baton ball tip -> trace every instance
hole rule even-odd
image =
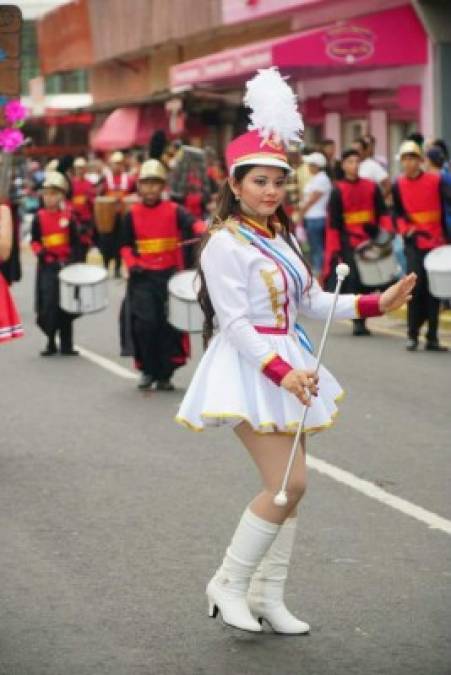
[[[350,267],[345,263],[341,263],[337,265],[336,269],[336,273],[338,278],[343,279],[347,277],[349,275],[350,271]]]
[[[275,496],[274,500],[274,504],[278,506],[286,506],[287,502],[287,496],[285,492],[281,491]]]

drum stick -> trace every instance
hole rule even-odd
[[[350,272],[349,265],[342,263],[336,266],[337,281],[332,304],[330,308],[324,329],[316,361],[315,375],[318,373],[320,366],[330,326],[335,311],[339,293],[343,282]],[[278,506],[286,506],[288,501],[286,489],[292,468],[298,449],[299,441],[303,432],[309,405],[305,405],[303,410],[301,419],[295,437],[281,488],[274,498],[274,504]],[[308,404],[311,399],[311,393],[308,394]]]
[[[196,237],[196,238],[191,239],[178,242],[177,246],[178,245],[180,247],[193,244],[198,242],[202,239],[200,237]]]

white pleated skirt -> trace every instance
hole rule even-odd
[[[252,365],[219,333],[212,339],[195,372],[175,419],[179,423],[194,431],[202,431],[206,428],[226,425],[235,426],[245,420],[259,433],[279,432],[292,434],[296,433],[304,407],[293,394],[275,384],[259,370]],[[312,433],[331,427],[338,410],[336,403],[345,395],[338,382],[325,367],[321,367],[319,373],[319,396],[314,398],[306,417],[305,432]],[[294,335],[264,335],[276,353],[296,369],[314,369],[315,359],[299,342]]]

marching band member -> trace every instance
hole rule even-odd
[[[351,272],[343,284],[343,292],[363,293],[369,290],[361,283],[354,257],[355,251],[359,245],[378,236],[381,229],[391,233],[393,228],[380,188],[374,181],[359,177],[360,154],[356,149],[346,149],[342,155],[342,168],[344,175],[343,179],[336,182],[329,201],[329,215],[326,231],[326,237],[323,276],[328,288],[334,273],[334,266],[339,258],[350,266]],[[362,316],[353,321],[353,335],[360,336],[371,334]]]
[[[234,139],[225,151],[230,176],[223,188],[216,224],[209,232],[200,259],[201,289],[199,297],[206,316],[205,339],[210,340],[215,318],[220,329],[209,343],[181,405],[176,420],[191,429],[201,431],[208,427],[230,425],[250,454],[262,476],[263,488],[246,509],[219,568],[207,586],[209,615],[213,617],[220,611],[224,622],[244,630],[259,632],[264,618],[278,634],[301,634],[309,631],[308,624],[295,618],[285,606],[283,596],[295,531],[297,505],[305,489],[305,436],[302,440],[303,452],[297,456],[288,486],[288,504],[284,507],[274,505],[274,496],[280,486],[296,429],[310,391],[314,397],[309,412],[309,433],[330,427],[337,411],[336,402],[342,392],[340,385],[324,367],[319,370],[319,383],[314,375],[315,361],[311,345],[301,326],[296,323],[299,313],[320,319],[326,317],[334,295],[323,291],[313,278],[290,231],[290,223],[282,206],[289,167],[284,144],[297,140],[301,121],[293,93],[275,68],[261,71],[247,86],[246,105],[252,109],[252,130]],[[338,298],[337,319],[377,315],[403,303],[410,294],[415,279],[413,274],[380,295],[343,295]]]
[[[52,356],[57,352],[56,334],[59,333],[61,355],[76,355],[73,344],[72,322],[76,316],[66,312],[59,307],[59,272],[63,266],[79,258],[79,243],[76,224],[65,199],[68,189],[66,178],[58,172],[49,172],[45,177],[42,194],[44,205],[37,213],[33,221],[31,247],[38,259],[36,286],[36,302],[37,324],[48,338],[47,347],[41,352],[41,356]]]
[[[79,235],[81,254],[81,259],[85,262],[88,251],[92,247],[94,238],[93,211],[93,202],[95,195],[95,189],[91,182],[86,178],[87,162],[85,158],[81,157],[77,157],[73,163],[74,175],[71,179],[72,195],[71,201],[72,209],[76,219]]]
[[[4,273],[6,265],[5,264],[10,258],[13,246],[13,224],[11,210],[7,204],[0,204],[0,344],[23,336],[23,328],[22,323],[9,289],[7,279]]]
[[[413,351],[417,349],[419,332],[423,323],[427,322],[426,349],[432,351],[447,351],[447,348],[439,344],[438,335],[438,322],[440,301],[432,296],[429,290],[427,275],[424,265],[424,258],[429,251],[446,243],[446,229],[443,208],[443,185],[441,175],[434,173],[427,173],[422,170],[423,154],[420,147],[412,140],[402,143],[399,155],[404,173],[395,180],[393,187],[394,210],[397,229],[404,239],[407,271],[417,273],[418,281],[408,308],[408,335],[407,350]]]
[[[121,263],[120,248],[121,226],[123,205],[122,201],[125,196],[135,191],[136,183],[134,178],[125,171],[125,159],[122,152],[116,151],[110,157],[110,167],[105,168],[104,179],[104,195],[114,197],[117,201],[117,211],[115,225],[113,231],[107,234],[103,233],[99,233],[99,245],[104,261],[104,265],[108,269],[111,260],[114,260],[116,278],[120,278],[120,267]]]
[[[188,336],[172,327],[167,321],[166,310],[168,282],[173,273],[184,266],[183,254],[180,245],[183,240],[190,240],[205,230],[204,221],[198,221],[175,202],[160,199],[166,183],[167,171],[159,160],[151,159],[143,163],[139,174],[138,189],[142,201],[132,206],[124,221],[121,255],[129,273],[128,288],[128,300],[130,304],[132,335],[135,360],[142,373],[138,388],[149,389],[155,381],[159,390],[170,391],[174,389],[171,379],[174,370],[185,363],[189,353]]]

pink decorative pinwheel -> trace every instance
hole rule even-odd
[[[10,153],[14,152],[24,141],[24,135],[19,129],[11,128],[6,129],[0,130],[0,146],[5,152]]]
[[[12,153],[24,143],[24,136],[20,128],[23,124],[28,111],[17,98],[9,101],[2,101],[1,105],[4,106],[3,113],[4,122],[8,125],[0,130],[0,151],[7,153]]]
[[[25,118],[27,113],[27,109],[23,106],[19,100],[15,99],[16,100],[10,100],[5,106],[5,117],[8,122],[12,125],[17,125],[18,122],[22,122]]]

